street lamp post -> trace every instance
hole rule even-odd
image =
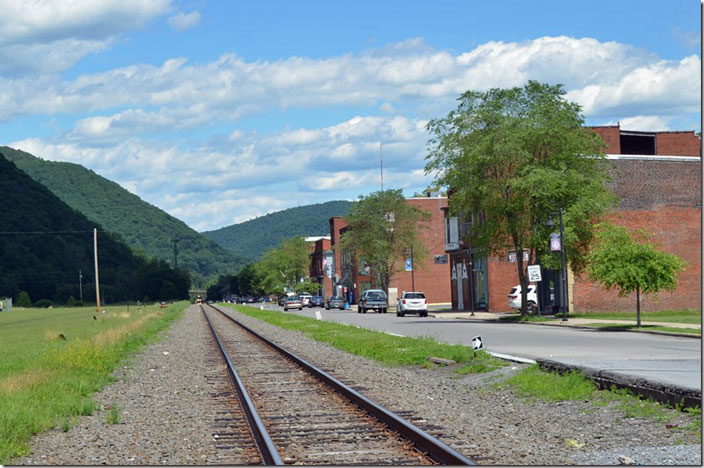
[[[560,308],[563,313],[563,317],[562,321],[567,321],[568,310],[567,273],[565,263],[566,250],[564,243],[564,233],[563,210],[562,208],[559,209],[560,225],[560,242],[561,264],[561,272],[560,276],[561,280],[560,295]],[[555,225],[552,219],[553,213],[550,213],[546,226],[551,227]]]

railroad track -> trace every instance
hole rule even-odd
[[[201,309],[228,367],[228,372],[236,389],[242,409],[233,409],[226,419],[229,446],[241,457],[250,457],[242,464],[369,465],[473,465],[472,461],[398,416],[374,403],[333,377],[249,329],[218,308],[209,304],[201,304]],[[248,436],[235,422],[238,418],[249,422]],[[247,445],[256,440],[257,453],[253,454]]]

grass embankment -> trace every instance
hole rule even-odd
[[[461,374],[487,372],[507,364],[480,350],[475,354],[472,348],[461,345],[443,344],[430,337],[417,338],[396,336],[376,331],[305,317],[299,315],[256,309],[251,306],[231,306],[242,313],[284,329],[299,331],[315,340],[327,343],[351,354],[367,357],[384,365],[413,365],[434,366],[426,358],[431,357],[447,359],[463,364],[456,371]]]
[[[25,455],[28,451],[28,441],[32,435],[57,427],[68,430],[77,416],[92,414],[96,406],[91,396],[112,380],[110,374],[126,358],[152,339],[183,313],[189,302],[180,302],[163,309],[156,306],[143,306],[140,312],[133,306],[112,306],[105,307],[105,314],[95,314],[95,309],[87,308],[28,309],[14,308],[12,313],[0,312],[0,438],[0,464],[7,464],[12,457]]]

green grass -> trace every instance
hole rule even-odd
[[[646,321],[693,324],[701,324],[702,315],[701,311],[689,310],[663,310],[665,311],[641,312],[641,320]],[[631,312],[596,312],[570,313],[568,317],[575,318],[598,319],[620,320],[636,322],[636,311]]]
[[[95,315],[94,308],[14,309],[12,313],[0,312],[0,353],[3,357],[0,366],[0,464],[7,464],[14,457],[26,455],[29,449],[27,444],[32,435],[58,427],[66,432],[77,416],[94,414],[96,405],[91,396],[111,381],[110,374],[121,362],[151,340],[174,320],[179,318],[189,303],[181,302],[162,310],[155,306],[144,307],[138,314],[133,306],[127,314],[127,306],[105,307],[106,313]]]
[[[432,337],[415,338],[411,337],[399,337],[380,332],[353,326],[318,320],[294,314],[286,314],[276,311],[261,310],[251,307],[236,305],[231,307],[242,313],[284,329],[300,331],[312,339],[326,343],[351,354],[367,357],[382,364],[391,366],[406,365],[428,365],[427,357],[435,357],[453,360],[458,363],[476,364],[478,371],[485,372],[492,368],[503,367],[506,363],[486,353],[480,351],[475,356],[472,348],[466,346],[440,343]],[[464,373],[471,372],[471,368],[467,368]]]
[[[546,402],[571,400],[576,401],[590,401],[594,407],[614,406],[622,413],[624,418],[641,418],[664,422],[671,420],[676,413],[673,409],[667,405],[656,402],[651,399],[644,400],[628,390],[613,387],[609,390],[598,390],[595,384],[581,373],[575,370],[565,373],[549,372],[542,370],[537,364],[528,367],[502,382],[493,384],[495,389],[506,390],[511,390],[529,400],[539,399]],[[686,408],[682,410],[677,408],[688,415],[689,422],[686,426],[678,429],[698,434],[701,439],[701,408]]]
[[[121,421],[121,410],[117,404],[113,403],[110,408],[109,412],[107,413],[106,420],[108,424],[119,424]]]
[[[552,321],[556,319],[551,316],[547,316],[529,315],[522,318],[519,313],[518,315],[511,315],[498,317],[498,322],[539,322]]]

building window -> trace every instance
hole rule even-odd
[[[435,255],[434,260],[435,260],[435,264],[447,264],[448,262],[448,255]]]

